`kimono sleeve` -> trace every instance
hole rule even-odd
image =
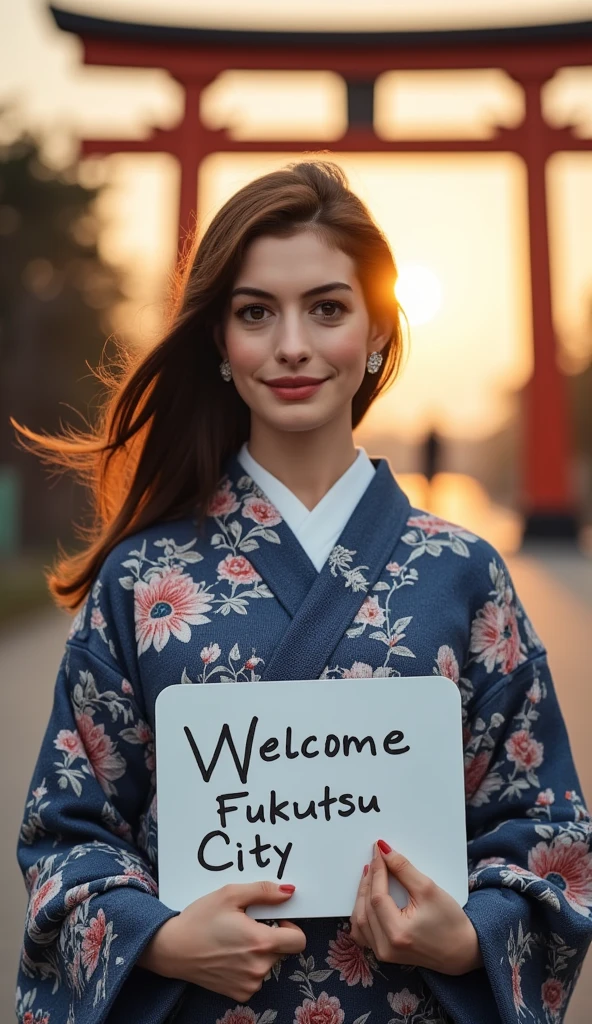
[[[500,556],[489,565],[490,591],[472,621],[470,653],[458,680],[464,700],[465,780],[466,789],[470,895],[465,910],[478,934],[485,968],[457,978],[424,972],[444,1008],[459,1022],[474,1022],[477,1007],[481,1024],[517,1024],[526,1020],[561,1022],[592,936],[592,864],[590,819],[580,795],[580,787],[545,650],[528,620]]]
[[[56,682],[53,707],[32,781],[18,844],[18,858],[29,896],[19,974],[16,1006],[18,1019],[93,1024],[123,1022],[118,1007],[134,1005],[134,1013],[124,1020],[161,1024],[184,991],[184,983],[158,977],[133,965],[157,929],[175,913],[160,903],[151,864],[136,840],[142,829],[142,817],[153,792],[154,752],[151,731],[145,722],[131,686],[108,654],[100,658],[81,642],[68,643]]]

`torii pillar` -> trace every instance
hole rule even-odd
[[[335,151],[407,153],[514,152],[523,159],[527,171],[534,371],[525,391],[522,446],[521,509],[525,518],[524,539],[577,540],[578,517],[572,468],[572,442],[565,379],[559,368],[552,315],[545,173],[548,156],[557,151],[592,150],[592,140],[576,136],[570,128],[554,129],[542,118],[541,88],[562,66],[592,66],[592,21],[504,28],[402,32],[326,32],[213,29],[145,25],[98,18],[50,7],[58,27],[82,38],[86,65],[163,68],[184,87],[186,102],[183,120],[172,130],[156,129],[148,139],[130,141],[86,139],[83,143],[84,154],[132,151],[166,151],[177,157],[181,168],[179,246],[182,253],[196,222],[198,170],[202,159],[211,152],[266,152],[272,147],[265,141],[234,141],[225,130],[211,132],[200,120],[200,99],[203,89],[226,69],[263,70],[330,70],[341,75],[347,84],[349,125],[341,140],[273,141],[273,151]],[[523,87],[526,117],[516,129],[496,129],[488,139],[381,139],[374,131],[373,101],[375,80],[383,72],[393,70],[474,69],[500,67]]]

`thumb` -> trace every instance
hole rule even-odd
[[[389,872],[397,878],[407,891],[411,897],[424,895],[426,888],[432,885],[431,879],[420,871],[402,854],[394,850],[381,839],[377,844]]]
[[[240,909],[245,909],[250,906],[256,904],[276,905],[288,901],[295,891],[295,886],[287,884],[280,885],[266,881],[240,884],[231,884],[227,886],[227,896],[232,905]]]

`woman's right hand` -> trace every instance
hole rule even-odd
[[[249,884],[230,884],[195,901],[179,914],[160,927],[139,958],[138,965],[162,976],[184,980],[221,994],[242,1003],[247,1001],[259,989],[272,966],[281,956],[303,952],[307,939],[299,926],[283,920],[278,927],[267,926],[248,917],[245,912],[248,906],[258,904],[276,905],[288,901],[294,891],[291,886],[282,887],[269,881]]]

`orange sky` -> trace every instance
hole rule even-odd
[[[411,439],[433,425],[452,435],[482,436],[499,429],[512,408],[511,393],[526,382],[531,364],[523,168],[511,154],[452,156],[351,156],[334,153],[387,234],[399,264],[421,264],[432,270],[442,285],[442,305],[433,321],[413,328],[409,359],[400,382],[373,409],[368,428],[388,426]],[[173,124],[182,106],[178,88],[161,73],[116,71],[81,67],[78,41],[57,32],[39,2],[24,0],[10,10],[0,8],[0,99],[20,95],[24,118],[52,126],[54,157],[72,151],[77,134],[140,135],[151,124]],[[228,195],[247,180],[290,159],[289,154],[273,155],[273,138],[338,135],[344,114],[344,85],[333,75],[263,77],[233,72],[212,85],[204,105],[204,117],[212,127],[231,125],[239,138],[262,136],[270,140],[270,156],[213,155],[204,162],[200,179],[200,216],[207,220]],[[128,311],[136,338],[150,341],[158,327],[163,285],[174,255],[178,171],[172,159],[157,155],[111,157],[106,165],[113,183],[101,206],[107,225],[102,242],[104,255],[133,268],[134,300]],[[515,124],[521,113],[520,92],[498,71],[457,75],[384,75],[377,86],[377,126],[382,132],[485,133],[494,122]],[[549,167],[555,304],[558,325],[564,345],[584,359],[585,296],[592,288],[592,154],[557,156]],[[173,2],[72,0],[69,6],[110,16],[222,25],[301,23],[345,27],[359,25],[362,5],[341,0],[303,0],[280,7],[265,0],[250,0],[248,20],[238,0],[218,0],[216,5],[178,0]],[[518,5],[521,21],[592,17],[592,2],[482,2],[477,8],[463,0],[448,0],[446,24],[515,21]],[[564,72],[546,93],[547,115],[559,124],[575,112],[585,134],[592,132],[592,68]],[[441,0],[414,0],[414,4],[367,0],[363,6],[366,27],[414,27],[443,20]]]

